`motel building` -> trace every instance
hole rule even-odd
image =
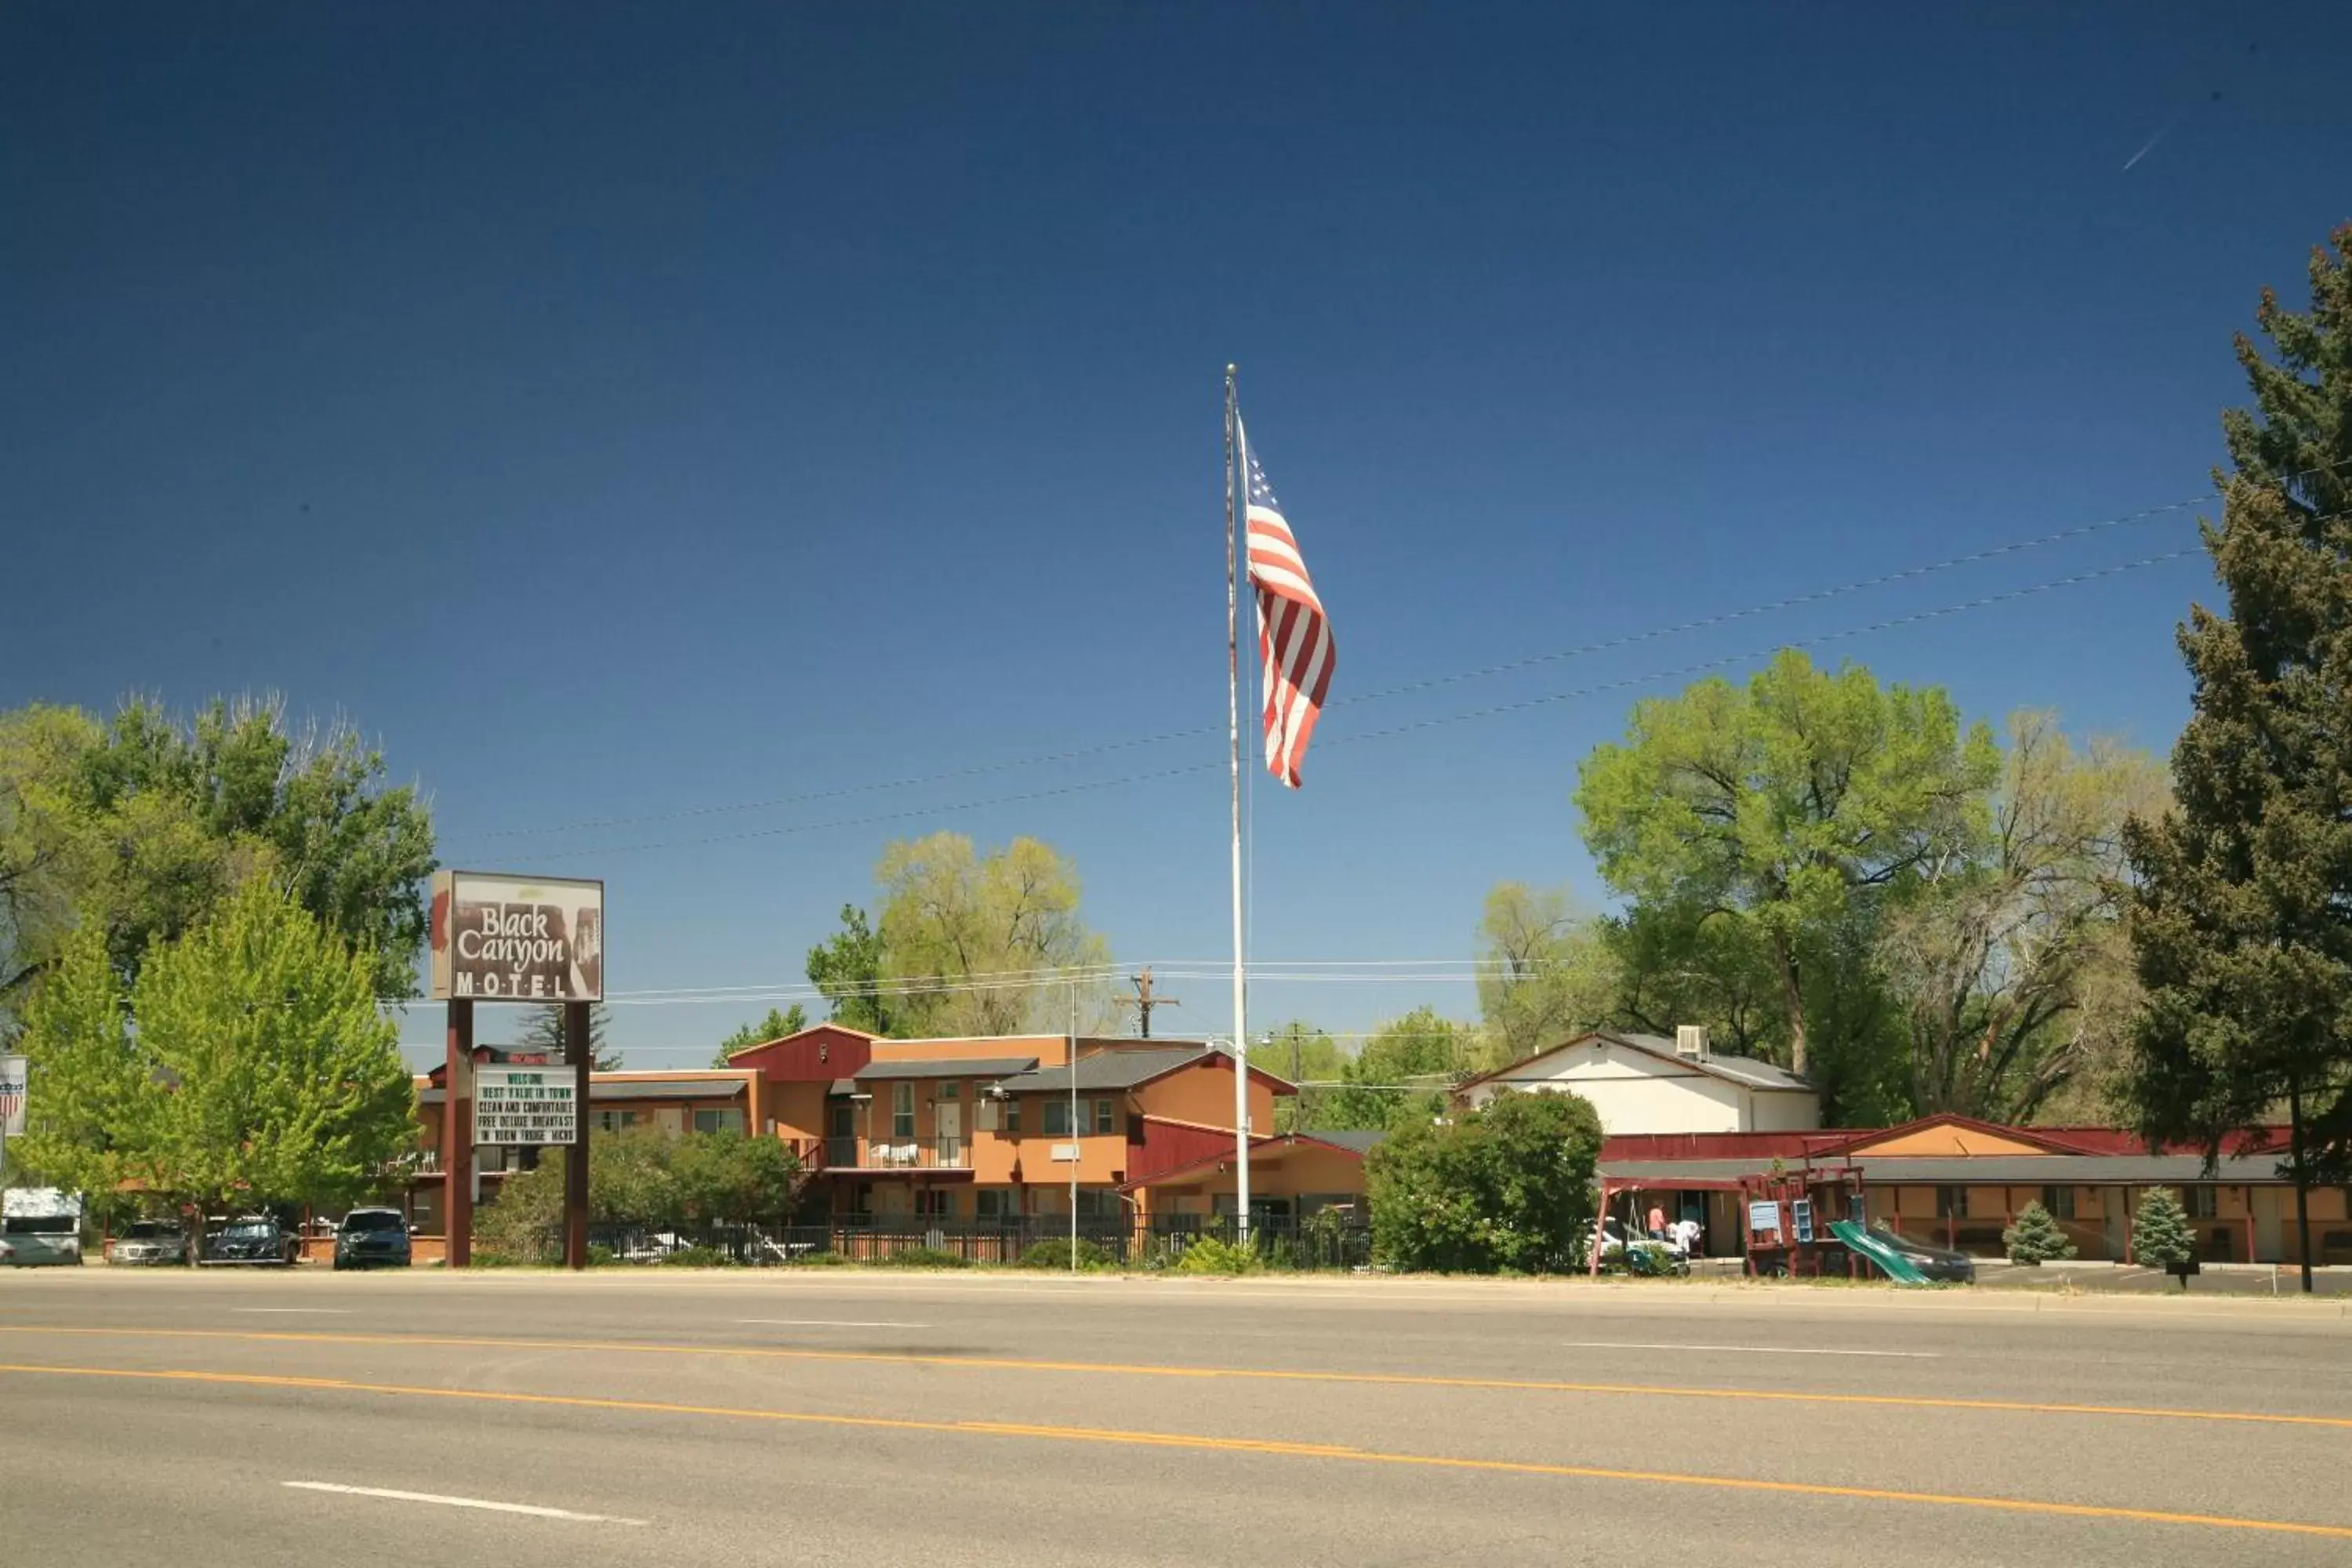
[[[1070,1217],[1074,1167],[1081,1227],[1137,1232],[1192,1230],[1236,1207],[1234,1060],[1204,1041],[1050,1036],[899,1040],[826,1023],[736,1052],[720,1070],[594,1072],[586,1112],[595,1137],[637,1131],[755,1132],[789,1142],[811,1177],[794,1226],[907,1236],[1009,1228]],[[1377,1138],[1366,1134],[1273,1135],[1276,1100],[1297,1089],[1254,1067],[1248,1082],[1252,1146],[1252,1214],[1256,1222],[1281,1226],[1332,1206],[1360,1211],[1364,1152]],[[444,1068],[416,1079],[424,1152],[405,1200],[428,1258],[444,1226],[440,1147]],[[506,1173],[521,1168],[527,1152],[483,1146],[473,1152],[479,1202],[493,1202]],[[479,1047],[475,1059],[487,1065],[535,1059]]]
[[[2293,1185],[2277,1175],[2286,1140],[2283,1127],[2231,1144],[2210,1175],[2194,1150],[2149,1151],[2133,1133],[2115,1128],[1997,1126],[1947,1113],[1892,1128],[1822,1130],[1814,1089],[1773,1065],[1710,1052],[1703,1030],[1685,1027],[1675,1037],[1592,1031],[1458,1086],[1456,1103],[1475,1107],[1502,1090],[1580,1093],[1596,1107],[1605,1132],[1599,1172],[1608,1205],[1636,1231],[1652,1207],[1702,1224],[1708,1255],[1736,1258],[1745,1247],[1743,1202],[1780,1173],[1797,1179],[1825,1215],[1885,1223],[1908,1237],[1990,1258],[2004,1254],[2001,1234],[2028,1202],[2041,1202],[2086,1260],[2127,1261],[2132,1218],[2148,1189],[2168,1186],[2179,1197],[2199,1237],[2200,1262],[2299,1263]],[[2315,1188],[2309,1195],[2314,1264],[2352,1264],[2352,1226],[2344,1188]],[[1849,1194],[1859,1191],[1865,1215],[1849,1214]]]

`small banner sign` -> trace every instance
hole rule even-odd
[[[572,1071],[485,1065],[476,1068],[474,1094],[475,1143],[484,1145],[523,1146],[571,1145],[577,1141],[578,1121]]]

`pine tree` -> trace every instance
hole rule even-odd
[[[2279,1173],[2295,1184],[2305,1291],[2311,1291],[2308,1190],[2352,1176],[2352,224],[2312,257],[2313,310],[2291,313],[2265,289],[2257,317],[2273,355],[2241,336],[2237,347],[2256,405],[2223,416],[2232,471],[2216,475],[2225,494],[2222,523],[2203,532],[2230,605],[2226,618],[2197,605],[2178,640],[2193,679],[2195,710],[2173,753],[2177,806],[2158,820],[2128,824],[2125,843],[2138,879],[2130,931],[2147,1000],[2122,1090],[2149,1143],[2194,1142],[2212,1163],[2231,1138],[2288,1120],[2290,1140]]]
[[[2055,1219],[2038,1201],[2032,1201],[2017,1215],[2015,1224],[2001,1234],[2011,1261],[2025,1265],[2037,1265],[2044,1261],[2074,1258],[2077,1249],[2066,1237]]]
[[[2132,1225],[2132,1250],[2135,1260],[2146,1267],[2159,1267],[2179,1273],[2184,1289],[2187,1285],[2186,1266],[2195,1258],[2196,1237],[2180,1204],[2168,1188],[2156,1187],[2146,1192]]]

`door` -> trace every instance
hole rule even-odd
[[[2253,1262],[2276,1262],[2284,1260],[2283,1224],[2288,1198],[2287,1191],[2276,1187],[2254,1186],[2249,1192],[2253,1222]]]
[[[962,1106],[960,1101],[940,1100],[933,1107],[938,1165],[946,1168],[961,1168],[965,1163],[961,1121]]]

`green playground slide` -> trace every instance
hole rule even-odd
[[[1832,1222],[1830,1227],[1832,1234],[1850,1249],[1876,1266],[1894,1282],[1909,1285],[1923,1285],[1929,1282],[1925,1275],[1910,1261],[1857,1223],[1850,1220]]]

